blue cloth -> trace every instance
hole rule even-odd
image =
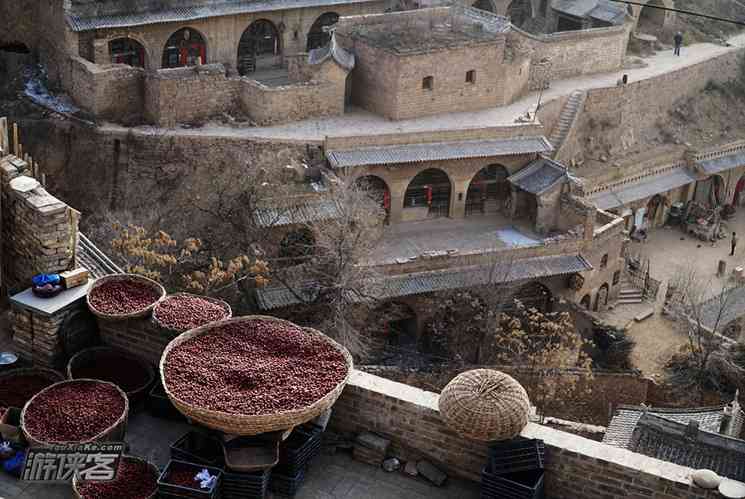
[[[57,274],[40,274],[32,277],[32,282],[35,286],[40,287],[48,284],[57,285],[60,281],[60,276]]]
[[[8,459],[3,462],[3,469],[8,473],[15,476],[20,477],[24,466],[25,455],[25,451],[18,451],[14,456]]]

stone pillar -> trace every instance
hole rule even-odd
[[[468,187],[470,183],[470,179],[464,180],[459,180],[453,179],[452,183],[453,185],[453,190],[451,194],[449,214],[451,218],[465,218],[465,211]]]
[[[398,186],[390,186],[391,203],[390,210],[390,223],[393,224],[401,223],[402,219],[402,214],[406,185]]]
[[[95,39],[93,43],[93,62],[97,64],[108,64],[112,63],[111,57],[108,46],[108,41],[103,39]]]

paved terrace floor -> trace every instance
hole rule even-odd
[[[443,218],[396,224],[386,228],[382,243],[372,252],[371,260],[376,263],[395,263],[396,259],[405,259],[418,256],[428,251],[445,251],[455,249],[462,253],[490,250],[511,246],[515,247],[536,244],[543,238],[533,231],[530,224],[523,220],[511,220],[501,215],[479,215],[460,219]]]
[[[380,468],[354,461],[348,452],[340,451],[332,455],[322,453],[310,466],[306,479],[294,499],[476,499],[480,497],[480,486],[476,483],[449,478],[444,487],[438,488],[419,478],[411,478],[399,472],[387,473]],[[148,458],[162,467],[167,464],[170,444],[188,430],[188,425],[158,419],[145,414],[137,414],[129,420],[128,439],[133,454]],[[0,472],[0,499],[71,499],[71,486],[65,485],[41,485],[18,481],[4,472]],[[268,498],[283,497],[269,493]]]
[[[534,109],[539,95],[534,92],[507,106],[491,108],[476,112],[450,113],[415,119],[395,121],[355,108],[341,117],[310,119],[284,125],[268,127],[239,128],[210,124],[198,129],[177,129],[173,132],[180,135],[261,138],[308,141],[322,141],[325,136],[350,136],[469,128],[510,124],[519,116]],[[648,67],[622,70],[551,82],[551,88],[543,93],[543,103],[569,94],[573,91],[615,86],[622,74],[628,74],[630,82],[651,78],[695,64],[745,46],[745,33],[729,39],[730,47],[706,43],[694,44],[683,48],[681,57],[674,56],[671,48],[644,59]],[[137,127],[143,133],[163,133],[159,129],[152,127]],[[128,130],[118,125],[106,124],[102,128],[114,130]]]

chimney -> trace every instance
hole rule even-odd
[[[734,437],[738,437],[742,429],[743,417],[741,406],[739,404],[739,390],[737,390],[733,401],[728,405],[724,407],[722,420],[720,426],[719,433],[726,436]]]
[[[692,421],[694,420],[688,422],[688,424],[685,430],[685,436],[687,439],[696,440],[698,435],[699,429],[699,425],[698,421]]]

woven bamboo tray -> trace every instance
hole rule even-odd
[[[43,377],[50,380],[51,384],[66,380],[65,379],[64,375],[57,371],[46,368],[32,367],[34,368],[16,368],[0,373],[0,380],[2,380],[10,377],[21,376],[36,376]]]
[[[185,330],[174,329],[163,325],[158,318],[158,313],[160,308],[169,298],[181,296],[199,298],[221,306],[225,311],[225,316],[219,320],[223,320],[228,319],[232,317],[232,309],[228,303],[222,300],[206,296],[187,293],[174,293],[176,294],[169,295],[165,297],[156,304],[153,310],[152,317],[152,322],[158,327],[166,331],[179,334],[185,332]]]
[[[156,304],[165,297],[166,292],[162,285],[146,277],[134,274],[109,274],[96,280],[87,293],[86,300],[88,307],[93,314],[100,318],[107,320],[121,320],[146,317],[152,311]],[[143,283],[153,288],[159,294],[159,298],[149,305],[135,312],[124,314],[109,314],[95,309],[90,302],[90,297],[95,291],[99,287],[103,284],[112,281],[135,281]]]
[[[254,415],[243,415],[205,409],[187,403],[174,396],[167,386],[164,372],[165,362],[171,350],[182,343],[194,337],[207,333],[223,324],[262,321],[273,321],[296,325],[274,317],[255,315],[224,320],[194,329],[184,333],[170,342],[164,350],[159,367],[161,379],[165,392],[174,405],[184,416],[209,428],[234,435],[254,435],[283,430],[302,424],[318,416],[332,406],[340,395],[350,376],[353,368],[353,360],[347,349],[322,333],[312,328],[303,328],[308,334],[316,336],[328,342],[342,354],[346,362],[347,372],[345,377],[334,389],[312,404],[304,408],[268,414]]]
[[[95,361],[96,356],[103,353],[113,354],[140,364],[142,368],[147,374],[147,381],[141,386],[125,392],[129,400],[133,404],[145,398],[149,389],[152,385],[155,379],[155,370],[148,362],[140,357],[125,350],[117,348],[102,346],[104,347],[94,347],[83,350],[74,355],[68,362],[66,373],[69,380],[77,379],[73,375],[74,370]]]
[[[160,475],[159,469],[153,464],[139,457],[125,454],[120,457],[123,459],[141,462],[147,464],[151,470],[155,479],[155,487],[153,493],[146,498],[149,499],[156,497],[158,491],[157,482]],[[77,473],[73,478],[72,485],[74,499],[87,499],[78,491],[78,485],[83,481],[78,479]]]
[[[27,402],[23,408],[21,415],[21,427],[24,435],[28,442],[30,447],[50,447],[56,445],[75,443],[81,443],[115,441],[123,441],[126,433],[127,418],[129,410],[129,401],[124,391],[114,384],[109,382],[84,378],[81,379],[61,381],[50,386],[38,393]],[[70,442],[58,441],[44,441],[34,438],[26,429],[25,419],[28,408],[39,395],[59,385],[80,382],[92,382],[111,385],[120,393],[125,402],[124,409],[120,417],[108,428],[91,438],[81,441]]]

